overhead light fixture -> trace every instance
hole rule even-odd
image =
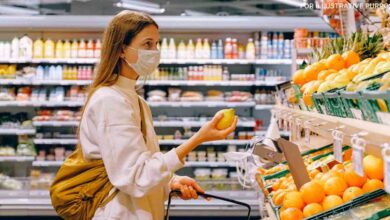
[[[298,7],[302,8],[303,7],[307,4],[306,3],[302,1],[298,0],[273,0],[277,2],[286,4],[291,6]]]
[[[39,11],[31,9],[18,7],[14,6],[0,5],[0,14],[17,15],[39,15]]]
[[[123,0],[113,5],[119,7],[133,10],[140,11],[152,14],[161,14],[165,12],[165,8],[161,8],[158,4],[147,2],[143,2],[132,0]]]

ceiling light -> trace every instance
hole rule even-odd
[[[165,12],[165,8],[159,8],[161,7],[157,4],[147,2],[143,2],[131,0],[122,0],[122,1],[115,4],[115,6],[119,7],[133,10],[140,11],[152,14],[161,14]]]

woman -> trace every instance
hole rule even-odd
[[[156,47],[160,39],[157,24],[147,15],[138,12],[124,11],[114,17],[104,33],[100,65],[90,91],[87,103],[84,109],[80,129],[80,140],[84,158],[91,160],[96,159],[102,159],[109,179],[112,184],[120,192],[107,205],[98,209],[95,214],[93,219],[129,219],[133,220],[162,219],[164,215],[164,203],[170,190],[180,190],[182,199],[197,198],[197,192],[204,192],[194,180],[188,177],[173,176],[173,173],[184,166],[184,160],[187,154],[196,148],[202,142],[222,139],[235,130],[237,119],[236,117],[231,127],[224,130],[217,130],[216,125],[224,115],[218,113],[211,121],[207,123],[192,137],[188,141],[164,154],[160,152],[157,138],[153,127],[152,114],[146,102],[136,94],[135,85],[139,76],[147,76],[159,65],[160,53]]]

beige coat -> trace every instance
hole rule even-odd
[[[120,76],[115,86],[101,88],[94,93],[87,106],[80,127],[80,139],[85,159],[98,159],[102,158],[110,181],[120,192],[115,198],[104,207],[97,210],[93,220],[136,220],[163,219],[164,213],[164,202],[169,191],[168,186],[174,172],[184,166],[178,157],[174,149],[164,154],[160,152],[158,141],[153,126],[153,120],[151,112],[145,101],[141,98],[141,104],[144,110],[146,129],[146,144],[141,131],[141,123],[140,108],[135,88],[136,81]]]

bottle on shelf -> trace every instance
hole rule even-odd
[[[70,58],[72,57],[71,52],[72,51],[71,48],[71,44],[69,40],[67,39],[66,39],[63,45],[64,54],[64,58]]]
[[[63,78],[62,73],[63,75],[63,70],[61,65],[57,65],[56,67],[55,74],[56,72],[55,76],[56,74],[55,79],[56,80],[61,80]]]
[[[224,57],[224,47],[223,40],[221,39],[219,39],[217,45],[217,59],[224,59],[225,55]]]
[[[36,70],[36,73],[35,78],[38,80],[43,80],[44,78],[44,68],[40,65],[39,65]]]
[[[177,58],[180,59],[186,59],[187,54],[186,47],[183,40],[181,40],[178,46],[177,51]]]
[[[277,58],[278,48],[278,33],[274,32],[273,35],[272,46],[273,50],[272,48],[272,54],[271,58],[273,59]]]
[[[71,58],[77,58],[78,56],[78,43],[76,39],[73,39],[72,43],[71,44]]]
[[[278,39],[278,47],[277,58],[279,58],[279,59],[283,58],[284,48],[284,37],[283,33],[280,33]]]
[[[86,58],[93,58],[94,56],[94,43],[92,39],[91,38],[89,39],[88,40],[86,47]]]
[[[213,41],[211,45],[211,59],[218,59],[218,51],[217,42],[215,41]]]
[[[231,59],[238,59],[238,42],[236,38],[235,38],[233,39],[232,40],[232,46]]]
[[[7,42],[4,43],[4,59],[8,59],[11,58],[11,43],[7,41]]]
[[[49,70],[49,80],[55,80],[56,78],[56,69],[54,65],[50,65]]]
[[[190,59],[194,59],[195,57],[195,47],[192,39],[189,39],[189,41],[187,47],[187,57],[185,58]]]
[[[267,59],[268,57],[268,48],[269,44],[268,35],[266,32],[263,32],[261,38],[261,59]]]
[[[224,51],[224,58],[227,59],[232,59],[233,47],[231,38],[226,38],[225,42]]]
[[[62,41],[63,40],[58,40],[56,44],[55,51],[55,57],[58,58],[64,58],[65,54],[64,53],[64,45]]]
[[[80,39],[80,42],[79,42],[77,54],[78,54],[78,58],[85,58],[86,56],[86,43],[84,39]]]
[[[162,40],[161,49],[160,48],[161,53],[161,57],[164,59],[168,59],[169,57],[168,49],[168,45],[167,38],[163,38]]]
[[[256,50],[255,45],[252,38],[250,38],[249,37],[248,42],[246,46],[246,59],[252,60],[256,58]]]
[[[97,39],[95,44],[94,51],[94,58],[100,58],[101,54],[101,40],[99,39]]]
[[[203,59],[210,59],[211,56],[209,40],[206,38],[204,39],[203,48]]]
[[[45,41],[44,46],[44,57],[47,58],[54,58],[55,53],[54,49],[55,51],[55,45],[53,41],[49,38]]]
[[[197,41],[195,48],[195,58],[198,59],[202,59],[203,57],[203,47],[201,38],[198,38]]]
[[[244,45],[240,43],[238,43],[238,59],[246,59],[246,54]]]
[[[14,37],[11,42],[11,58],[14,59],[18,59],[19,57],[19,39],[18,37]]]
[[[176,59],[176,47],[175,43],[174,38],[170,38],[168,49],[168,58],[171,59]]]
[[[257,59],[261,59],[261,44],[259,32],[256,32],[254,38],[255,55],[256,60]]]
[[[30,38],[26,35],[25,35],[20,39],[19,44],[19,58],[26,59],[32,59],[33,55],[32,53],[33,49],[33,42],[31,38]]]
[[[225,66],[223,69],[223,74],[222,72],[223,76],[223,80],[226,81],[230,80],[230,75],[227,67]]]
[[[0,59],[3,59],[4,55],[4,42],[0,41]]]
[[[43,42],[41,38],[38,38],[38,39],[34,41],[33,46],[33,57],[36,58],[43,58],[44,56],[43,54],[44,46]]]

